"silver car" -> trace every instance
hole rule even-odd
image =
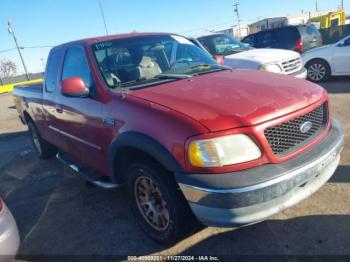
[[[0,262],[5,261],[11,261],[17,253],[19,247],[20,241],[19,235],[16,223],[11,213],[1,198],[0,199]]]

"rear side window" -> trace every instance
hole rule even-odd
[[[296,44],[296,42],[300,36],[296,28],[285,28],[281,29],[278,29],[274,31],[273,32],[273,43],[274,41],[273,47],[277,48],[288,49],[294,49]]]
[[[84,51],[79,47],[70,47],[67,52],[65,58],[62,76],[62,80],[72,77],[78,77],[82,78],[85,83],[87,87],[91,87],[92,83],[92,79],[90,70]]]
[[[57,82],[57,76],[59,64],[60,52],[57,50],[52,50],[49,56],[48,63],[45,72],[45,88],[47,92],[53,92],[56,90]]]

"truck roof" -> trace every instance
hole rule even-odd
[[[69,42],[64,43],[57,46],[56,47],[68,45],[76,44],[80,43],[79,44],[85,43],[83,44],[90,44],[107,41],[118,39],[134,37],[140,36],[155,35],[168,35],[171,33],[159,32],[160,33],[154,32],[131,32],[133,33],[116,34],[112,35],[95,37],[77,40]]]

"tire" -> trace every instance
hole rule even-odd
[[[43,139],[40,135],[35,125],[31,120],[27,124],[31,135],[31,139],[35,150],[39,156],[39,157],[43,159],[47,159],[52,157],[57,153],[57,149],[52,145]]]
[[[150,238],[159,243],[169,245],[173,244],[200,228],[201,224],[194,216],[187,202],[177,184],[172,174],[165,170],[158,164],[152,161],[140,161],[136,162],[129,167],[127,172],[128,178],[128,190],[130,203],[132,211],[138,223],[142,229]]]
[[[314,59],[307,63],[306,67],[308,74],[307,79],[314,82],[322,82],[326,81],[330,78],[331,74],[331,70],[329,65],[325,60],[319,59]]]

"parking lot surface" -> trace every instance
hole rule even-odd
[[[346,134],[345,147],[342,156],[341,164],[333,177],[321,190],[305,201],[294,207],[283,212],[267,221],[247,227],[235,229],[206,228],[169,249],[153,242],[146,237],[135,222],[129,209],[125,188],[112,191],[97,188],[90,185],[55,159],[47,161],[39,160],[33,151],[27,129],[19,121],[13,103],[11,94],[0,95],[0,193],[16,218],[21,237],[20,255],[149,255],[153,254],[172,255],[188,254],[195,255],[209,254],[214,255],[341,255],[350,255],[350,99],[350,78],[335,78],[324,84],[330,94],[332,115],[342,121]]]

